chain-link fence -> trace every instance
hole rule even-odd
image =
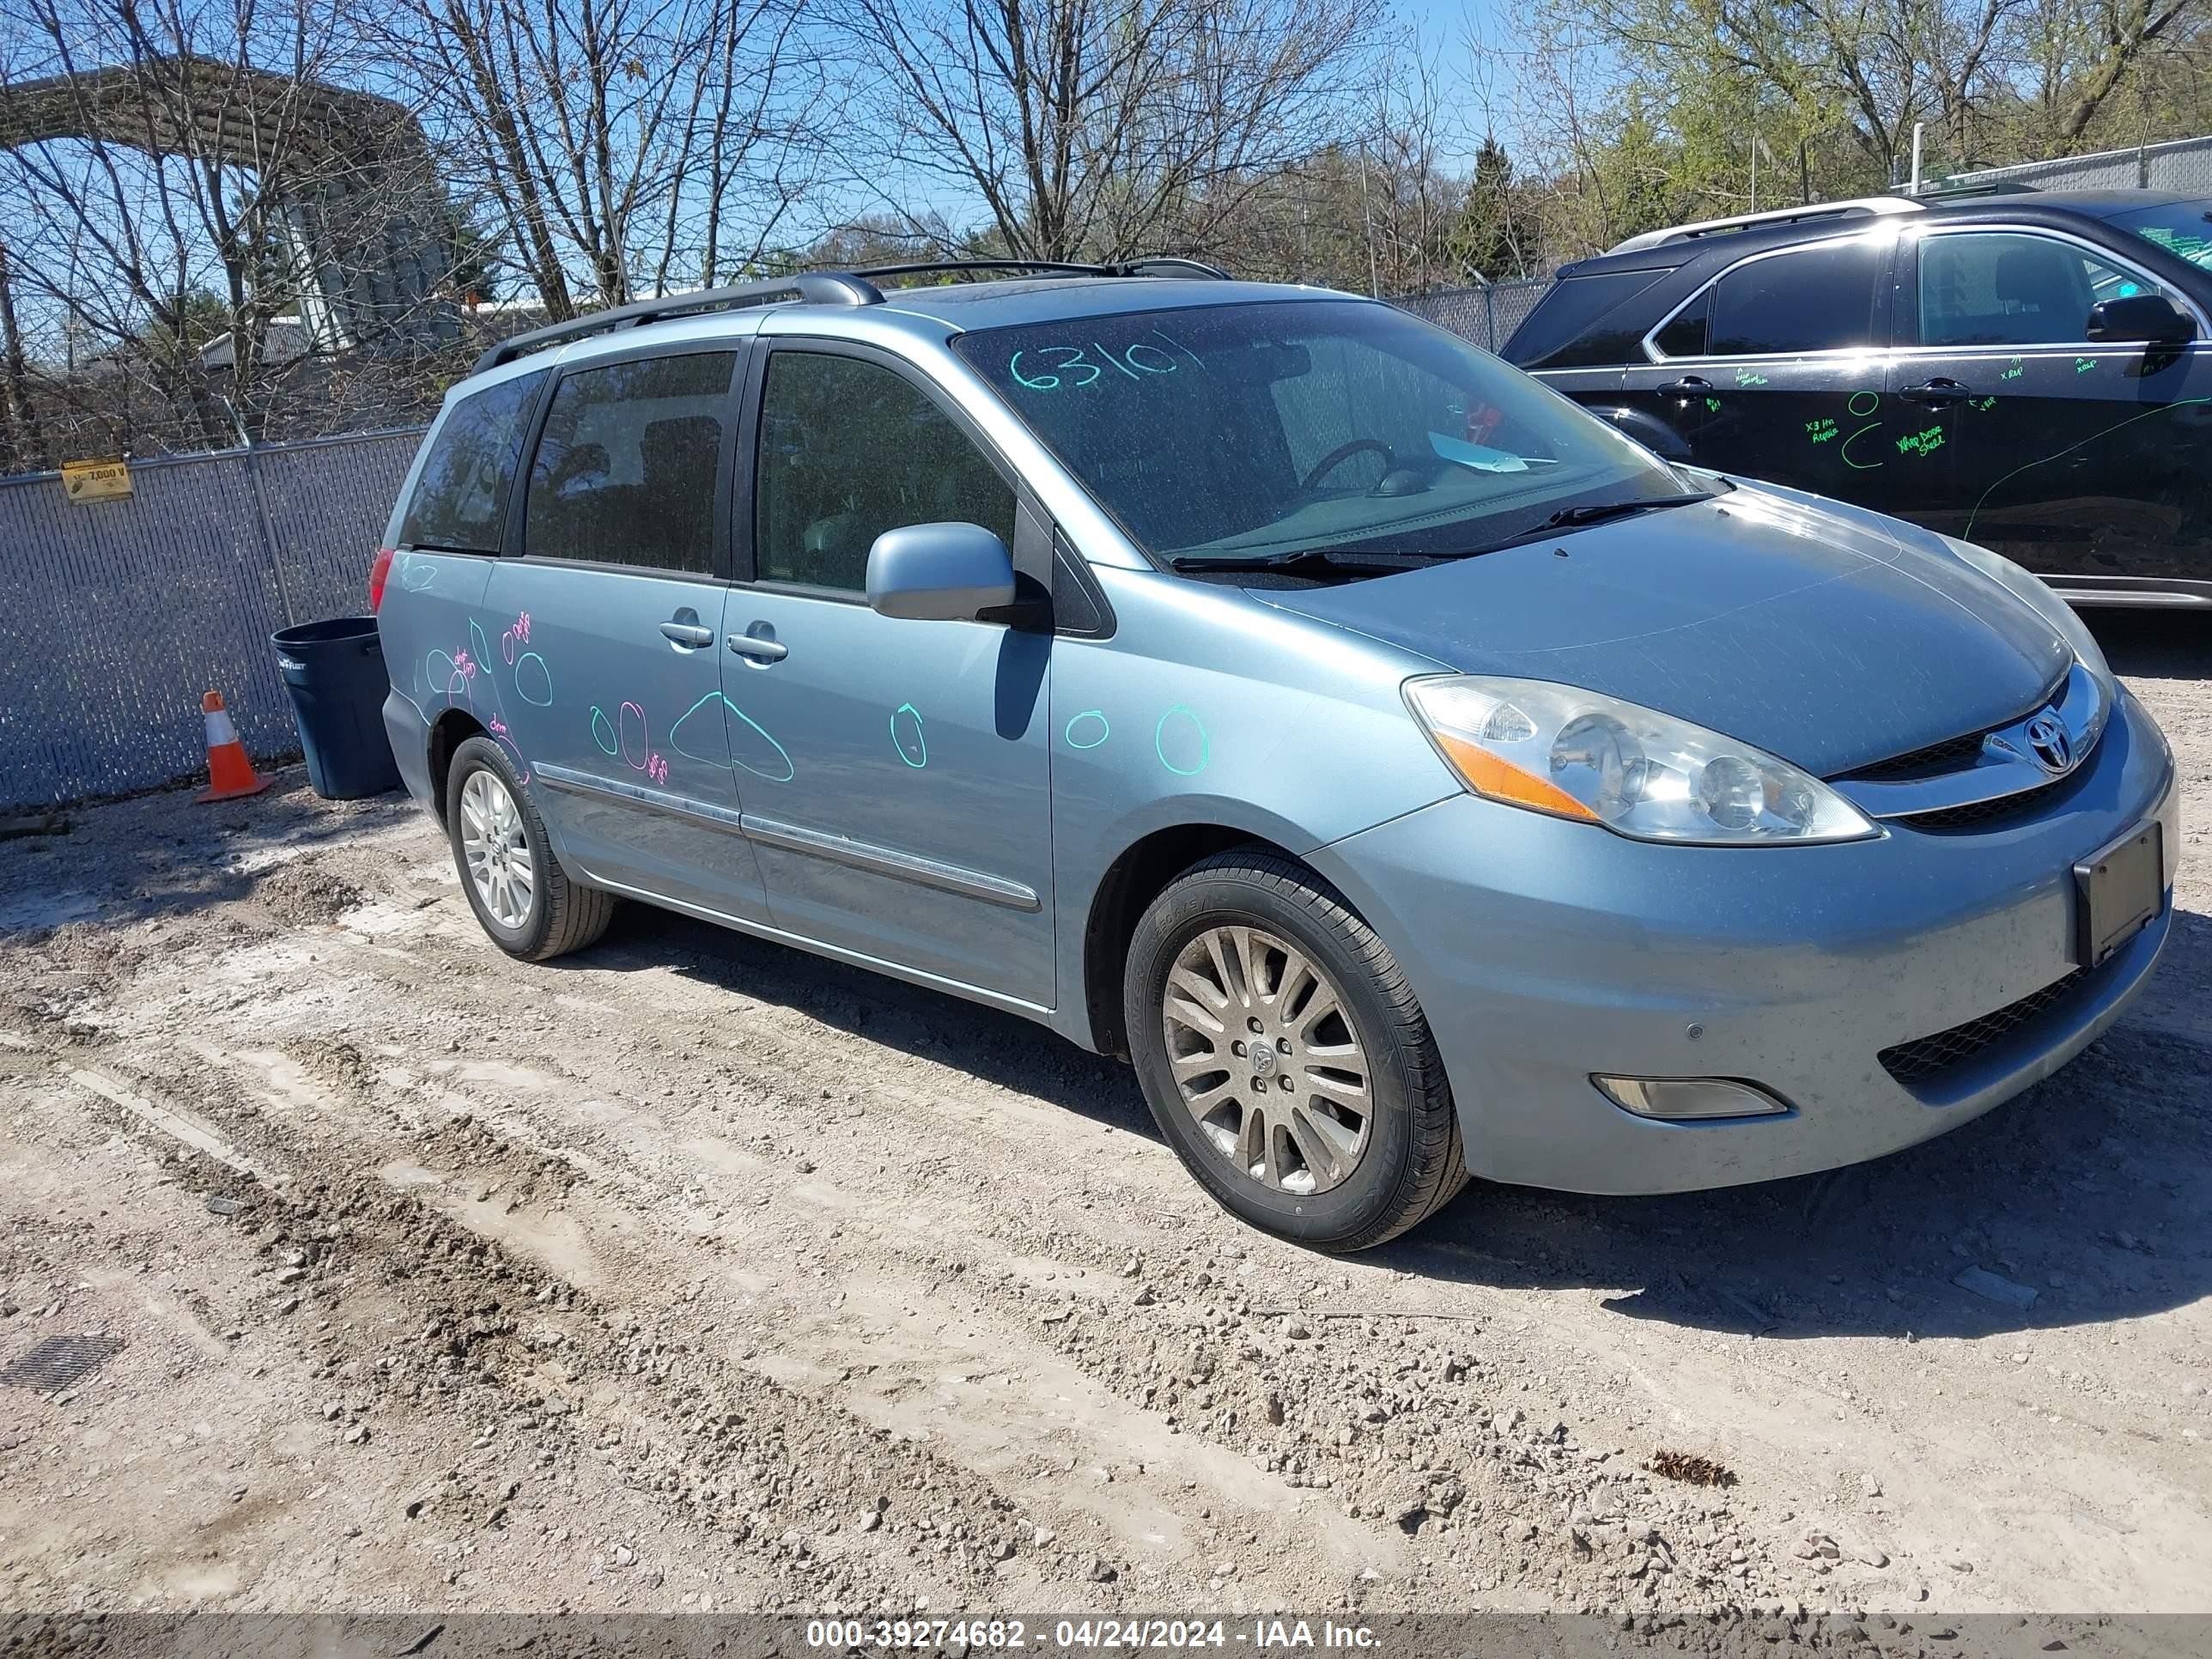
[[[368,566],[420,434],[408,430],[133,465],[127,497],[74,500],[54,473],[0,482],[0,809],[153,787],[204,769],[200,694],[211,686],[225,694],[249,751],[264,757],[297,746],[269,635],[289,623],[365,611]]]
[[[2013,184],[2044,190],[2149,188],[2212,196],[2212,135],[2098,154],[2011,165],[1960,174],[1945,181],[1945,187]]]
[[[1447,289],[1395,299],[1392,303],[1454,332],[1486,350],[1498,352],[1553,283],[1547,276],[1470,289]]]

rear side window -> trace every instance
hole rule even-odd
[[[1565,277],[1555,283],[1510,339],[1503,355],[1517,366],[1530,369],[1620,365],[1639,356],[1635,345],[1653,319],[1652,308],[1630,303],[1673,272],[1668,270],[1638,270]]]
[[[1873,339],[1873,315],[1877,276],[1886,251],[1869,241],[1822,245],[1753,261],[1722,276],[1713,288],[1706,354],[1717,356],[1793,354],[1869,345]]]
[[[758,578],[857,592],[865,586],[867,556],[876,537],[889,530],[922,523],[962,521],[990,529],[1011,547],[1014,538],[1014,492],[957,424],[915,386],[888,368],[852,357],[785,349],[770,357],[758,444],[756,556]]]
[[[716,572],[714,528],[719,475],[735,354],[707,351],[636,360],[568,373],[557,385],[532,465],[525,514],[525,550],[532,556],[632,566],[704,575]]]
[[[403,545],[429,550],[494,554],[500,552],[507,505],[531,410],[544,376],[543,371],[514,377],[459,400],[447,412],[431,444],[403,521],[399,538]]]

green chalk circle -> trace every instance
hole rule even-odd
[[[909,702],[902,704],[890,718],[890,727],[892,743],[902,761],[909,768],[921,770],[927,765],[927,752],[922,718],[919,711]],[[908,729],[902,731],[902,717],[905,717]]]
[[[1870,391],[1863,391],[1851,395],[1847,403],[1847,412],[1855,416],[1863,416],[1873,413],[1879,408],[1880,394]]]
[[[1186,706],[1176,705],[1167,709],[1156,726],[1155,741],[1157,757],[1167,769],[1179,776],[1194,776],[1205,770],[1210,758],[1210,739],[1202,721]]]
[[[1080,712],[1068,721],[1064,732],[1065,740],[1070,747],[1078,750],[1090,750],[1101,745],[1110,738],[1110,726],[1102,711],[1092,709]]]

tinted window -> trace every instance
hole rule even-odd
[[[501,548],[507,507],[533,397],[544,378],[542,372],[517,376],[459,400],[453,406],[436,432],[403,522],[399,541],[412,547],[496,554]]]
[[[1148,311],[972,331],[953,346],[1142,547],[1197,562],[1328,546],[1463,552],[1497,538],[1526,534],[1561,507],[1684,493],[1685,486],[1642,448],[1489,354],[1387,305],[1345,300],[1297,300]]]
[[[1715,286],[1711,314],[1710,356],[1790,354],[1870,344],[1876,275],[1885,250],[1864,241],[1819,246],[1759,259],[1723,276]]]
[[[852,357],[785,349],[770,358],[758,446],[757,553],[757,577],[854,591],[864,588],[867,556],[875,538],[887,530],[922,523],[959,521],[980,525],[1013,544],[1014,493],[957,425],[915,385],[887,368]]]
[[[1557,368],[1620,364],[1637,357],[1636,342],[1650,325],[1656,307],[1633,307],[1628,303],[1670,274],[1669,270],[1638,270],[1563,278],[1552,288],[1508,342],[1503,356],[1523,368]]]
[[[1661,355],[1669,357],[1706,356],[1711,293],[1700,296],[1653,337],[1655,344]]]
[[[1923,239],[1919,252],[1920,342],[1931,346],[2020,345],[2082,341],[2090,308],[2102,300],[2158,289],[2149,279],[2112,265],[2072,243],[2029,234],[1990,232],[1933,235]]]
[[[638,360],[567,374],[557,386],[532,465],[526,514],[526,550],[533,556],[638,566],[705,574],[715,571],[714,530],[718,471],[734,355],[700,353]]]
[[[2159,207],[2112,216],[2110,222],[2201,268],[2212,271],[2212,201],[2202,200],[2164,204]]]

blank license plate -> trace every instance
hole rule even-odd
[[[2163,857],[2160,824],[2155,819],[2142,824],[2073,867],[2080,900],[2076,947],[2077,959],[2083,966],[2094,967],[2104,962],[2159,914],[2162,904]]]

